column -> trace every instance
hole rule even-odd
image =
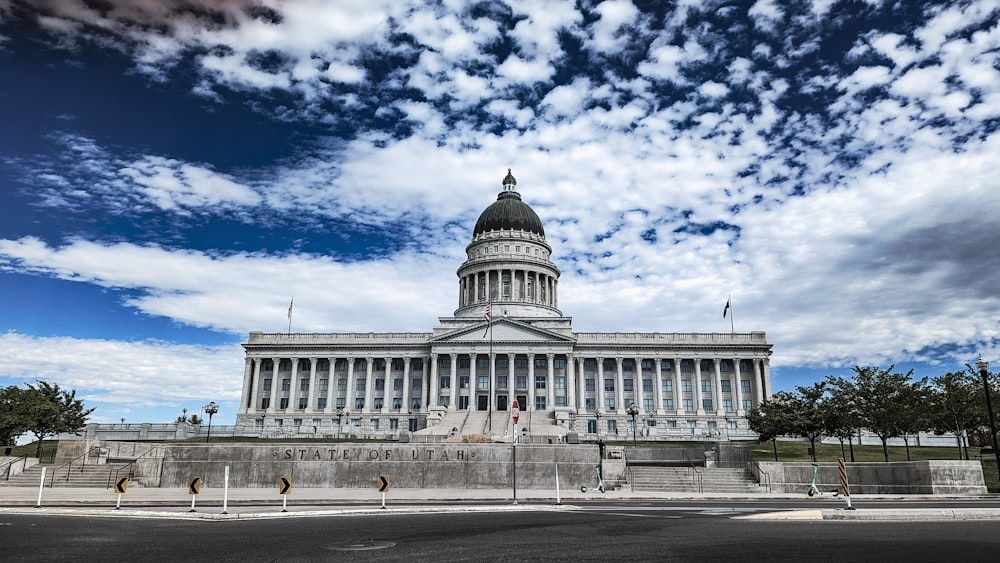
[[[741,380],[740,359],[737,357],[732,360],[733,363],[735,392],[734,395],[736,404],[734,405],[734,409],[737,416],[744,416],[745,412],[743,408],[743,400]]]
[[[412,383],[410,379],[410,373],[409,369],[410,365],[410,358],[404,358],[403,388],[402,403],[402,408],[409,412],[410,410],[410,392],[412,388]]]
[[[694,386],[695,392],[696,411],[698,415],[704,415],[702,390],[701,385],[701,359],[696,357],[694,360],[695,376]]]
[[[680,367],[681,359],[675,356],[672,360],[674,378],[673,385],[674,413],[676,414],[682,406],[681,399],[681,369]]]
[[[655,374],[653,383],[654,385],[654,413],[660,415],[664,414],[662,387],[662,359],[658,357],[653,359]]]
[[[721,360],[718,358],[713,358],[715,387],[713,394],[714,395],[713,404],[716,414],[724,413],[722,406],[721,372]]]
[[[489,382],[488,386],[490,406],[493,411],[497,410],[496,397],[497,393],[496,370],[496,354],[490,350],[489,357]],[[501,281],[499,277],[497,281]],[[498,289],[498,291],[502,291],[502,289]]]
[[[550,353],[546,355],[547,363],[547,372],[546,379],[547,377],[546,390],[546,406],[548,410],[553,410],[555,406],[554,396],[555,398],[554,363],[554,354]]]
[[[307,404],[307,411],[313,413],[317,412],[315,399],[316,389],[318,386],[316,375],[317,371],[317,357],[309,357],[310,365],[310,376]]]
[[[299,357],[293,357],[290,359],[291,363],[290,386],[288,392],[288,406],[286,410],[290,410],[294,412],[294,410],[297,406],[297,389],[296,382],[298,375],[298,367]]]
[[[280,386],[280,381],[278,378],[280,363],[280,358],[272,358],[271,388],[270,393],[269,407],[266,410],[267,413],[273,413],[277,407],[278,401],[278,390]]]
[[[577,395],[576,393],[577,387],[575,366],[575,362],[572,354],[567,354],[565,364],[566,368],[566,372],[565,376],[566,380],[567,405],[572,409],[579,412],[580,406],[577,402]]]
[[[328,376],[327,374],[328,385],[326,393],[327,404],[323,412],[328,414],[333,412],[333,408],[335,404],[335,395],[334,391],[336,387],[336,382],[335,378],[336,370],[336,358],[332,357],[328,357]]]
[[[616,399],[616,408],[618,413],[624,412],[626,406],[624,396],[623,358],[620,356],[616,356],[615,360],[616,364],[616,387],[615,391]]]
[[[428,408],[438,406],[438,398],[440,393],[439,384],[439,378],[437,360],[437,354],[432,353],[429,358],[430,366],[430,387],[428,399]]]
[[[583,366],[586,358],[574,358],[574,366],[577,379],[578,399],[577,411],[581,414],[586,412],[586,390],[585,383],[586,375]]]
[[[345,404],[344,408],[345,412],[352,408],[353,408],[353,400],[355,392],[354,390],[356,378],[354,371],[356,358],[348,356],[347,360],[348,364],[348,371],[347,386],[345,392]]]
[[[761,361],[763,370],[762,377],[762,394],[764,398],[769,398],[771,395],[771,384],[770,379],[769,358],[763,358]]]
[[[597,372],[596,379],[597,379],[595,387],[597,391],[597,403],[596,407],[599,412],[604,408],[605,403],[604,390],[604,357],[597,357]]]
[[[752,385],[755,396],[755,406],[759,406],[763,402],[764,396],[761,377],[761,370],[757,358],[752,359],[753,371],[754,376]]]
[[[528,405],[524,407],[526,411],[530,408],[534,408],[535,402],[535,392],[534,369],[534,353],[527,353],[528,365],[528,377],[527,375],[528,382],[527,386],[528,396]]]
[[[450,376],[451,380],[450,397],[450,401],[449,410],[457,410],[457,399],[459,387],[459,378],[457,374],[457,360],[458,356],[455,352],[449,355],[450,361]]]
[[[245,412],[252,412],[253,406],[253,398],[255,395],[253,385],[256,380],[253,377],[253,366],[254,362],[252,358],[248,357],[245,360],[245,369],[240,403],[238,407],[238,413]]]

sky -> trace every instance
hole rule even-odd
[[[244,367],[242,344],[250,331],[285,332],[293,297],[292,332],[428,332],[457,308],[459,267],[478,215],[493,202],[510,167],[523,198],[541,217],[560,275],[559,307],[579,332],[767,332],[774,390],[789,390],[866,365],[935,377],[983,358],[1000,365],[1000,172],[1000,1],[657,1],[151,0],[0,0],[0,386],[44,380],[78,392],[99,422],[166,422],[215,400],[221,407],[216,424],[234,422]]]

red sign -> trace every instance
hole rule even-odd
[[[512,418],[513,423],[516,424],[518,423],[519,415],[519,405],[516,399],[515,399],[512,404],[511,408]]]

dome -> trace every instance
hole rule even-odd
[[[508,168],[508,173],[503,182],[503,191],[498,194],[497,200],[482,212],[474,228],[473,237],[485,232],[503,230],[527,231],[544,237],[544,230],[540,219],[531,207],[522,201],[519,193],[515,191],[516,181]]]

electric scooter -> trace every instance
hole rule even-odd
[[[595,466],[595,471],[597,478],[598,485],[597,488],[600,493],[605,493],[605,486],[601,475],[600,466]],[[588,489],[585,485],[580,487],[581,492],[586,493]]]
[[[839,495],[839,491],[835,490],[828,493],[821,492],[818,488],[816,484],[817,475],[818,471],[818,464],[812,464],[813,470],[813,475],[811,484],[807,494],[809,497],[818,496],[831,496],[836,497]]]

